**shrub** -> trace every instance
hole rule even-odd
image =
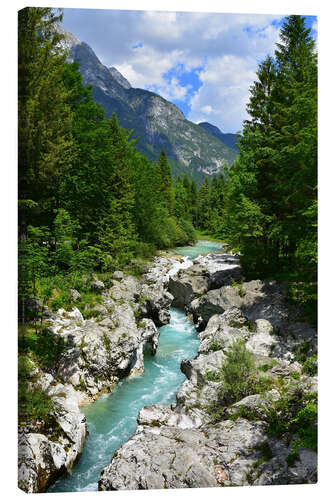
[[[303,343],[298,346],[294,349],[295,359],[298,362],[302,364],[306,362],[308,355],[309,347],[309,343],[306,341],[303,342]]]
[[[225,408],[226,404],[232,404],[252,394],[256,394],[264,392],[272,388],[272,382],[269,378],[260,377],[255,367],[254,356],[246,348],[245,341],[241,339],[234,342],[231,347],[227,350],[225,359],[219,371],[205,373],[208,380],[218,381],[223,380],[222,386],[218,393],[218,401],[207,406],[206,410],[210,415],[214,423],[225,417]],[[235,419],[242,415],[238,414]]]
[[[42,369],[47,368],[57,360],[61,354],[69,348],[69,342],[64,340],[61,336],[55,334],[47,328],[43,328],[38,334],[31,330],[26,331],[26,333],[23,346],[22,337],[19,337],[19,352],[28,352],[32,358],[37,360]]]
[[[21,355],[18,360],[18,406],[19,420],[21,421],[24,419],[35,420],[39,419],[44,421],[49,417],[54,408],[54,404],[52,398],[47,391],[40,389],[30,389],[29,384],[33,379],[32,374],[33,364],[27,356]]]
[[[179,225],[182,230],[183,230],[187,237],[187,241],[184,243],[192,244],[196,243],[197,239],[196,234],[196,232],[191,222],[185,219],[180,219],[179,221]]]
[[[89,309],[87,310],[83,310],[83,313],[82,313],[85,320],[87,320],[93,318],[97,318],[101,316],[101,311],[94,309]]]
[[[205,379],[209,381],[217,382],[221,381],[223,377],[222,378],[222,373],[219,371],[207,371],[205,374]]]
[[[138,257],[146,258],[150,258],[156,254],[156,246],[152,243],[138,241],[135,247],[135,255]]]
[[[54,404],[51,396],[45,390],[39,389],[32,390],[28,390],[26,385],[19,385],[19,394],[18,398],[19,402],[19,411],[20,419],[24,418],[36,420],[38,419],[42,420],[46,420],[54,408]]]
[[[210,344],[209,349],[209,350],[214,351],[214,352],[222,349],[222,345],[219,341],[214,339]]]
[[[254,356],[246,348],[244,340],[239,340],[234,342],[232,346],[227,350],[226,357],[222,366],[222,373],[224,384],[224,389],[227,393],[232,403],[240,400],[249,395],[257,392],[258,378],[256,375]]]
[[[313,356],[309,358],[305,361],[305,362],[302,369],[303,373],[304,373],[312,377],[317,375],[318,370],[317,367],[317,356]]]
[[[104,332],[103,338],[103,342],[107,350],[110,350],[111,344],[109,337]]]
[[[297,455],[298,449],[300,446],[317,450],[317,394],[304,394],[303,391],[296,387],[288,386],[285,393],[278,401],[272,401],[270,406],[265,409],[265,419],[268,424],[268,435],[280,437],[287,433],[291,433],[295,436],[288,462],[293,463]]]

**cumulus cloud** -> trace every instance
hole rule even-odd
[[[256,76],[256,62],[250,57],[245,58],[230,55],[229,54],[209,61],[204,70],[199,73],[200,80],[204,83],[191,100],[191,111],[189,117],[194,122],[207,121],[218,124],[222,131],[227,132],[235,132],[241,129],[241,123],[246,117],[246,104],[248,100],[248,90],[250,85],[254,80]]]
[[[246,115],[245,109],[248,96],[248,89],[254,78],[258,63],[269,53],[273,52],[275,43],[278,39],[279,26],[282,16],[262,15],[162,12],[73,9],[65,9],[64,27],[89,44],[106,66],[115,66],[134,87],[145,88],[159,93],[168,100],[186,103],[190,110],[188,118],[194,121],[206,120],[211,122],[227,132],[239,130]],[[195,87],[189,79],[181,78],[184,72],[197,74],[200,84]]]

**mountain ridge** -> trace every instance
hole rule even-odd
[[[221,131],[218,127],[208,122],[199,122],[198,125],[220,140],[226,145],[236,151],[238,151],[238,147],[236,145],[237,134],[231,133],[225,133]]]
[[[182,111],[175,105],[157,94],[147,90],[132,87],[125,77],[114,67],[107,67],[101,63],[94,51],[86,42],[82,42],[74,35],[70,33],[60,26],[58,31],[66,37],[62,42],[65,49],[71,51],[68,58],[69,62],[77,61],[82,75],[84,85],[92,85],[92,93],[94,100],[104,108],[107,118],[115,112],[122,127],[133,131],[132,137],[137,140],[137,149],[152,159],[156,161],[162,148],[164,148],[170,163],[174,177],[187,173],[190,178],[194,179],[199,183],[203,181],[205,174],[211,176],[222,172],[224,168],[231,166],[235,159],[236,152],[204,128],[186,119]]]

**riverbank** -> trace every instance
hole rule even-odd
[[[213,242],[220,243],[221,245],[225,245],[225,243],[221,240],[220,239],[215,237],[208,232],[204,231],[200,231],[197,229],[195,230],[197,239],[200,240],[212,241]]]
[[[83,302],[80,292],[72,290],[72,303],[67,309],[61,308],[54,312],[44,307],[44,313],[47,323],[47,333],[40,333],[39,340],[33,332],[26,340],[28,347],[20,357],[20,364],[25,366],[20,380],[28,394],[41,394],[48,403],[48,412],[45,417],[20,419],[19,432],[19,485],[24,491],[33,492],[45,491],[58,476],[71,469],[81,454],[86,434],[85,418],[80,407],[113,390],[121,379],[130,375],[136,375],[144,372],[143,352],[146,346],[150,346],[151,352],[156,353],[159,334],[156,328],[168,323],[170,319],[169,309],[173,298],[166,288],[168,275],[176,265],[176,271],[189,262],[177,255],[157,255],[140,279],[117,271],[103,283],[97,276],[91,282],[91,294],[96,298],[90,304]],[[58,351],[41,359],[41,342],[47,342],[45,351]]]
[[[200,338],[199,355],[193,359],[194,353],[180,364],[187,379],[177,393],[177,402],[168,407],[169,401],[153,401],[153,406],[143,408],[138,417],[139,426],[124,448],[122,444],[130,436],[124,435],[124,441],[116,443],[117,450],[109,466],[97,461],[96,467],[104,467],[99,485],[100,489],[123,489],[165,487],[196,487],[241,484],[290,484],[294,482],[313,482],[315,478],[316,452],[302,440],[301,415],[315,409],[316,379],[316,333],[312,326],[298,320],[299,310],[289,305],[283,287],[273,282],[243,282],[238,257],[227,254],[218,253],[194,259],[191,263],[187,257],[160,255],[140,280],[119,273],[101,291],[102,300],[89,320],[79,317],[80,310],[60,311],[53,318],[52,332],[69,343],[69,349],[62,353],[57,373],[40,373],[34,383],[44,380],[44,388],[56,387],[60,394],[68,386],[81,398],[73,404],[74,414],[79,415],[85,431],[84,414],[78,408],[79,404],[98,398],[104,392],[109,392],[125,377],[137,375],[144,372],[143,353],[147,346],[152,353],[158,351],[159,333],[155,326],[167,325],[170,319],[170,306],[182,307],[194,322]],[[69,410],[63,421],[59,420],[59,411],[54,413],[59,430],[51,429],[46,433],[28,425],[21,432],[25,439],[20,446],[20,470],[21,488],[30,491],[44,491],[60,475],[71,467],[82,451],[78,446],[68,449],[68,424],[72,417]],[[235,341],[241,341],[252,359],[248,362],[252,372],[239,383],[243,397],[230,398],[221,366],[228,357],[229,350]],[[170,463],[163,460],[157,472],[142,467],[141,454],[147,454],[148,462],[156,465],[162,457],[171,453]],[[207,433],[213,437],[211,441],[204,440],[207,457],[197,456],[197,444]],[[275,436],[270,426],[275,418],[285,423]],[[277,412],[268,416],[260,410],[267,403]],[[312,412],[308,425],[312,440],[315,423]],[[125,466],[130,471],[120,480],[118,474]],[[223,456],[225,445],[234,451],[233,455]],[[215,425],[219,427],[224,443],[217,437]],[[138,476],[152,478],[151,482],[138,480]],[[244,393],[247,378],[257,383],[248,385]],[[294,413],[282,413],[291,405]],[[169,441],[167,450],[162,445],[166,437]],[[217,456],[208,453],[212,446],[216,450]],[[247,441],[256,443],[255,453]],[[264,446],[267,460],[260,453]],[[239,474],[239,463],[246,464]],[[132,458],[122,452],[126,447]],[[301,388],[301,394],[295,393],[294,388]],[[70,453],[72,462],[66,467]],[[272,472],[277,463],[278,473]],[[78,465],[86,463],[82,457]],[[180,470],[188,462],[186,471]],[[97,401],[102,404],[105,396]]]
[[[146,406],[139,412],[137,430],[133,437],[116,452],[109,465],[103,470],[99,484],[99,490],[111,490],[165,488],[193,488],[252,485],[307,484],[317,482],[316,434],[317,430],[317,385],[316,368],[317,334],[313,326],[300,320],[301,310],[290,305],[286,299],[286,292],[283,286],[275,282],[235,282],[201,293],[193,280],[193,267],[179,272],[172,280],[178,282],[179,300],[184,300],[184,307],[193,318],[199,331],[200,344],[196,358],[182,361],[181,368],[187,378],[177,394],[177,404],[170,407],[159,405]],[[184,282],[188,284],[188,301],[182,293]]]

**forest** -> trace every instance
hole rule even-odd
[[[19,11],[18,56],[18,130],[19,278],[18,293],[20,323],[24,326],[27,321],[36,320],[36,312],[29,307],[35,297],[55,310],[71,301],[70,289],[83,289],[92,272],[104,277],[118,268],[133,274],[140,274],[144,260],[152,257],[156,251],[195,243],[199,231],[216,238],[228,245],[228,250],[240,253],[245,279],[277,279],[286,282],[291,300],[302,303],[312,319],[316,320],[317,280],[317,58],[314,42],[302,16],[288,16],[282,28],[274,57],[269,56],[258,66],[257,79],[251,87],[247,109],[249,117],[238,140],[239,153],[234,165],[211,179],[207,177],[200,187],[186,176],[174,179],[165,152],[161,151],[159,161],[155,163],[137,151],[130,132],[119,126],[116,115],[109,119],[105,118],[103,109],[93,101],[91,87],[84,87],[77,63],[69,63],[55,25],[63,20],[61,11],[47,8],[27,8]]]

